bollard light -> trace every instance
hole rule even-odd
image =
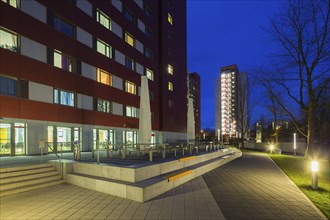
[[[318,161],[312,161],[311,166],[312,173],[313,172],[317,172],[318,170]]]
[[[274,145],[272,143],[270,146],[270,152],[273,153],[274,147]]]
[[[318,161],[312,161],[311,165],[312,177],[312,189],[317,189],[318,187],[318,178],[317,174],[318,168]]]

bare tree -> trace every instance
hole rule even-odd
[[[263,85],[268,89],[269,85],[276,87],[289,98],[290,102],[284,102],[278,98],[275,92],[270,90],[272,95],[276,101],[286,112],[291,117],[299,132],[307,138],[307,147],[305,156],[316,157],[316,150],[314,145],[315,129],[315,111],[318,106],[317,104],[324,90],[330,81],[329,73],[330,69],[329,61],[330,57],[329,49],[330,45],[329,27],[330,5],[329,0],[288,0],[284,6],[282,12],[270,20],[271,28],[267,30],[278,45],[279,50],[275,52],[273,66],[271,74],[264,74],[263,80]],[[298,121],[292,109],[293,104],[297,106],[307,114],[307,132],[303,132],[299,127]]]
[[[250,92],[250,90],[248,80],[246,73],[239,73],[237,91],[237,112],[237,129],[241,136],[240,135],[240,140],[242,148],[244,148],[244,139],[249,129],[249,116],[251,112],[251,106],[249,102]]]

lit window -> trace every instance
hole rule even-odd
[[[126,108],[125,115],[129,117],[137,117],[137,108],[130,106],[126,106]]]
[[[64,91],[62,90],[54,89],[54,103],[63,105],[70,106],[74,107],[75,105],[75,94],[71,92]]]
[[[134,60],[128,57],[126,57],[125,66],[129,69],[131,70],[135,70],[135,65]]]
[[[173,24],[173,20],[171,15],[168,13],[168,22],[172,25]]]
[[[18,43],[17,45],[18,40],[17,39],[17,34],[16,34],[6,31],[2,29],[0,29],[0,47],[8,50],[16,52],[18,48]]]
[[[97,111],[101,112],[110,113],[111,113],[111,103],[109,101],[100,99],[97,99]]]
[[[153,71],[147,68],[146,69],[146,75],[149,80],[154,81],[154,75]]]
[[[62,19],[56,16],[54,16],[53,24],[55,29],[61,32],[70,37],[74,38],[75,35],[74,26],[70,24]]]
[[[173,91],[174,90],[173,85],[171,82],[168,82],[168,90]]]
[[[112,76],[107,72],[98,68],[97,71],[97,81],[104,84],[111,86],[112,84]]]
[[[73,58],[66,55],[59,51],[55,50],[54,51],[54,66],[55,66],[62,69],[70,72],[74,72],[74,69],[75,63]]]
[[[167,69],[169,74],[173,75],[173,67],[170,65],[169,64]]]
[[[96,16],[97,22],[98,22],[103,26],[108,29],[111,30],[111,21],[108,16],[98,9],[97,8]]]
[[[4,2],[12,6],[13,7],[18,8],[19,4],[19,0],[1,0]]]
[[[110,58],[112,58],[112,50],[111,46],[110,46],[106,43],[98,39],[97,40],[97,45],[96,43],[97,49],[97,51],[102,54]]]
[[[133,47],[134,47],[135,43],[135,40],[132,35],[126,32],[125,33],[125,42],[126,42]]]
[[[125,91],[132,94],[136,94],[136,85],[134,83],[127,81],[125,83]]]
[[[17,96],[17,80],[15,79],[9,78],[2,76],[0,76],[0,94],[2,95]]]

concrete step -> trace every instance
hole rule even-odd
[[[0,185],[0,191],[13,189],[23,187],[27,187],[30,185],[39,184],[51,181],[55,181],[59,180],[59,175],[56,173],[50,176],[43,177],[31,179],[20,181],[15,182],[11,182],[3,184]]]
[[[21,170],[12,171],[8,172],[1,173],[0,176],[1,180],[3,178],[7,178],[20,176],[32,174],[46,172],[54,171],[54,167],[50,166],[46,167],[43,167],[31,169]]]
[[[177,162],[174,161],[168,162],[167,172],[158,172],[158,175],[153,175],[147,174],[148,178],[139,178],[141,181],[130,182],[131,178],[124,178],[122,180],[105,177],[97,176],[97,173],[105,171],[103,166],[98,166],[99,170],[91,164],[86,166],[93,168],[94,175],[79,172],[73,173],[68,173],[66,177],[67,182],[82,187],[117,196],[140,202],[144,202],[149,200],[178,186],[210,171],[241,156],[243,154],[239,151],[233,151],[228,154],[217,157],[212,157],[215,155],[207,155],[208,159],[204,160],[205,155],[191,156]],[[156,168],[153,166],[147,166],[143,168],[145,173],[151,172]],[[123,167],[112,167],[112,172],[119,172]],[[182,165],[180,169],[175,163],[185,163],[186,166]]]
[[[51,169],[47,168],[47,170],[43,172],[39,172],[43,170],[39,168],[39,169],[33,171],[38,171],[38,173],[30,173],[28,174],[15,176],[5,177],[0,179],[0,185],[5,184],[12,183],[16,182],[29,180],[38,178],[47,177],[51,176],[58,175],[58,172],[54,170],[54,168]],[[32,170],[30,171],[32,172]]]
[[[16,189],[2,190],[0,192],[0,197],[3,196],[15,194],[27,191],[43,188],[60,184],[65,183],[65,180],[61,180],[57,179],[56,181],[51,181],[35,184],[30,185],[22,187],[14,188]]]
[[[29,170],[34,169],[47,167],[51,167],[51,164],[47,163],[41,163],[43,164],[38,164],[30,165],[20,166],[10,167],[0,168],[0,174],[3,173],[13,172],[18,171]]]

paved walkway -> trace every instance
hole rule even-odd
[[[293,219],[326,219],[321,213],[299,189],[277,166],[266,154],[254,153],[244,153],[242,157],[208,173],[203,175],[203,177],[226,219]]]
[[[153,219],[213,219],[220,220],[224,218],[220,210],[202,177],[196,179],[180,186],[146,203],[140,203],[125,199],[90,190],[67,184],[60,185],[9,196],[4,197],[0,197],[0,220],[9,219],[73,219]]]
[[[243,157],[235,160],[212,171],[198,178],[180,186],[146,203],[140,203],[67,184],[55,186],[0,198],[0,219],[110,219],[229,219],[326,219],[307,198],[273,162],[267,155],[255,153],[244,153]]]

